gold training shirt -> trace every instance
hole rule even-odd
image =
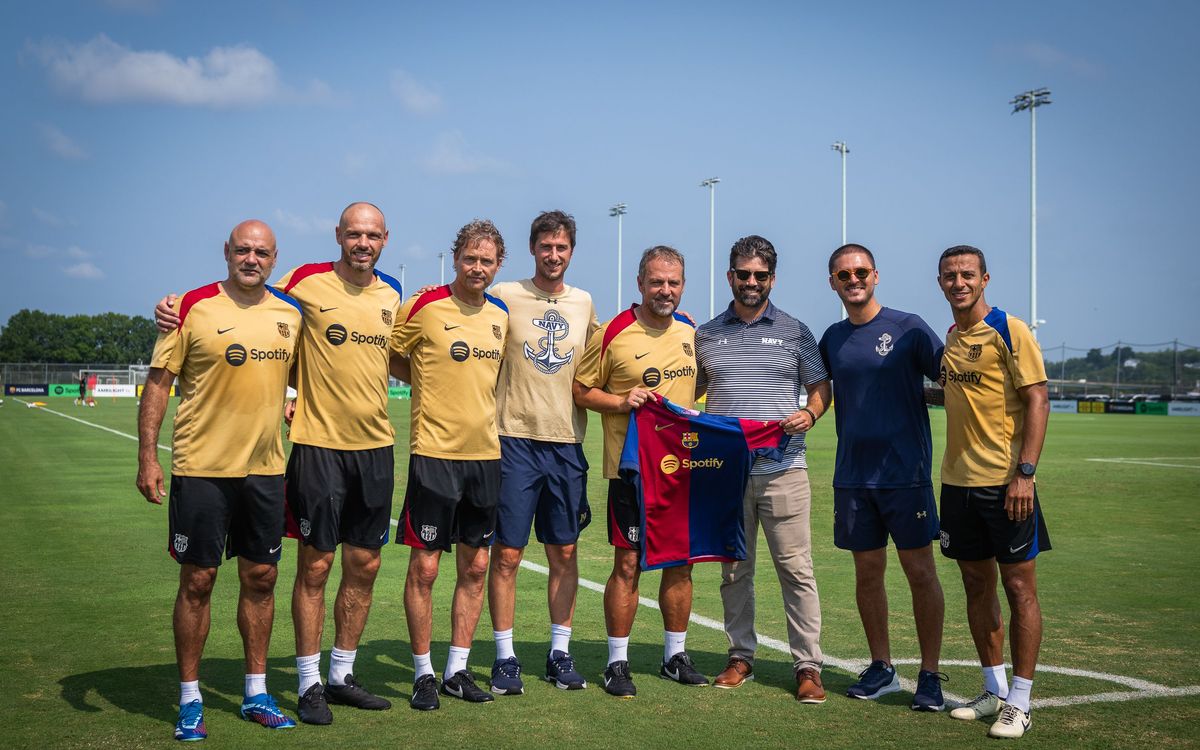
[[[231,299],[217,282],[183,294],[179,308],[180,326],[174,331],[159,335],[150,366],[167,369],[178,376],[180,401],[174,420],[172,473],[179,476],[228,477],[284,474],[284,457],[280,429],[288,377],[302,328],[300,306],[295,300],[269,287],[270,295],[261,303],[245,307]]]
[[[401,310],[396,340],[397,350],[410,358],[413,383],[411,406],[410,445],[412,454],[436,458],[458,460],[492,460],[501,458],[496,417],[496,387],[508,329],[508,313],[503,301],[488,294],[482,307],[472,306],[454,296],[447,285],[408,299]]]
[[[575,378],[585,386],[599,388],[623,397],[636,387],[644,387],[664,396],[677,405],[687,408],[693,407],[697,369],[694,350],[695,329],[687,319],[677,313],[668,329],[660,330],[646,327],[635,317],[636,304],[603,325],[589,341]],[[604,437],[604,478],[618,478],[618,465],[628,426],[629,416],[623,413],[602,413]]]
[[[947,416],[947,439],[941,471],[941,482],[965,488],[1006,485],[1013,476],[1022,446],[1025,409],[1017,389],[1047,380],[1041,350],[1026,324],[994,306],[984,319],[966,331],[951,329],[947,336],[940,377],[945,393],[945,408]]]
[[[362,450],[390,446],[394,444],[394,432],[387,413],[388,381],[388,360],[403,298],[398,280],[377,271],[369,287],[359,287],[338,277],[332,262],[301,265],[284,276],[277,287],[300,302],[307,323],[301,338],[295,385],[297,392],[296,410],[289,437],[294,443],[341,450]]]
[[[530,279],[496,284],[489,293],[503,301],[509,312],[508,337],[497,390],[498,430],[501,435],[561,443],[581,443],[585,437],[587,411],[574,405],[571,390],[573,381],[589,337],[599,326],[591,296],[587,291],[568,286],[555,295],[539,290]]]

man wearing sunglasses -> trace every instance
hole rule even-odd
[[[820,342],[821,354],[833,378],[838,442],[834,478],[834,545],[852,551],[856,576],[856,598],[872,661],[846,695],[868,701],[902,689],[890,653],[886,588],[887,540],[891,537],[910,587],[921,658],[917,689],[911,704],[912,710],[939,711],[944,708],[939,667],[945,603],[930,542],[938,537],[938,519],[930,476],[932,448],[931,433],[924,393],[924,379],[937,380],[943,347],[940,339],[919,316],[883,307],[874,294],[879,278],[872,252],[862,245],[850,244],[837,248],[829,259],[829,284],[841,300],[849,317],[827,328]]]
[[[707,392],[706,411],[716,415],[778,421],[792,437],[782,462],[760,457],[754,463],[743,499],[747,560],[722,564],[721,590],[725,629],[730,642],[728,666],[713,681],[718,688],[736,688],[753,678],[753,663],[757,642],[754,626],[754,573],[756,541],[760,522],[781,584],[791,657],[797,684],[796,700],[813,705],[826,701],[820,674],[823,658],[819,643],[821,620],[818,594],[811,563],[810,489],[806,466],[804,433],[821,417],[830,399],[829,376],[821,360],[815,338],[807,326],[768,301],[774,283],[777,255],[772,243],[755,234],[736,241],[730,250],[730,269],[726,274],[734,298],[725,311],[696,331],[698,365],[697,394]],[[805,407],[797,408],[802,392],[808,397]]]

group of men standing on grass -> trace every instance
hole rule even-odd
[[[354,666],[392,516],[394,434],[387,416],[387,375],[413,383],[409,469],[396,540],[411,547],[403,598],[415,673],[410,706],[436,710],[442,694],[475,703],[524,692],[523,668],[512,647],[517,572],[532,529],[546,550],[550,631],[544,678],[563,690],[587,687],[569,651],[578,577],[576,543],[591,519],[583,443],[587,408],[602,413],[608,537],[615,554],[603,601],[609,653],[602,687],[616,697],[636,695],[627,649],[638,601],[641,513],[637,489],[617,472],[630,412],[663,398],[687,410],[704,394],[708,413],[774,423],[791,437],[784,452],[755,459],[741,499],[747,559],[722,563],[721,593],[730,648],[716,687],[736,688],[754,676],[754,560],[760,524],[781,584],[798,701],[822,704],[820,610],[812,563],[804,435],[836,400],[835,544],[854,553],[857,600],[872,660],[847,694],[868,700],[901,689],[887,643],[886,540],[891,535],[912,591],[921,662],[912,708],[943,710],[939,660],[944,606],[930,541],[960,563],[970,627],[983,666],[984,692],[951,714],[963,719],[995,718],[990,734],[1018,738],[1029,726],[1029,692],[1041,636],[1034,558],[1049,546],[1033,482],[1048,413],[1042,357],[1026,325],[983,300],[988,278],[983,252],[967,245],[947,249],[938,262],[938,279],[956,321],[944,344],[919,317],[882,307],[874,295],[879,276],[872,253],[862,245],[843,245],[828,259],[829,282],[849,314],[817,340],[807,326],[771,303],[778,255],[770,242],[754,234],[733,243],[727,277],[733,297],[726,311],[698,328],[678,311],[685,283],[683,254],[665,245],[645,250],[636,275],[641,301],[601,326],[589,293],[564,282],[577,239],[574,219],[561,211],[544,212],[531,225],[532,278],[492,284],[505,256],[504,240],[490,220],[471,221],[454,238],[454,280],[405,298],[398,282],[375,268],[389,235],[379,208],[363,201],[346,207],[335,231],[342,255],[334,262],[302,265],[268,287],[276,259],[275,237],[262,221],[241,222],[225,244],[228,278],[159,303],[160,334],[139,415],[139,491],[156,504],[167,494],[156,445],[172,383],[178,376],[181,398],[174,422],[169,543],[181,573],[173,623],[181,684],[177,740],[206,737],[198,673],[221,556],[239,558],[238,620],[247,659],[242,717],[273,729],[295,726],[266,690],[266,662],[283,532],[300,540],[292,599],[301,722],[331,724],[330,703],[377,711],[391,706],[355,678]],[[690,563],[664,568],[658,593],[664,628],[660,676],[688,686],[708,685],[685,649],[693,593]],[[431,663],[432,593],[443,551],[456,555],[450,647],[440,681]],[[931,481],[932,448],[924,379],[942,382],[948,421],[939,528]],[[486,589],[497,651],[487,691],[478,687],[467,664]],[[327,583],[339,545],[342,575],[334,605],[335,638],[325,682],[319,669]],[[998,574],[1012,609],[1013,686],[1006,682]],[[279,417],[288,420],[293,447],[285,469]],[[285,406],[282,394],[290,382],[298,396]]]

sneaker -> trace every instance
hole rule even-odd
[[[795,674],[797,685],[795,697],[799,702],[807,704],[823,704],[826,700],[826,694],[818,671],[810,666],[798,670]]]
[[[522,668],[518,659],[514,656],[502,660],[498,659],[494,661],[491,673],[490,688],[493,693],[500,695],[523,695],[523,682],[520,676]]]
[[[1031,723],[1030,713],[1025,712],[1013,705],[1005,703],[1000,711],[998,719],[991,726],[988,733],[989,737],[1012,739],[1020,738],[1030,729]]]
[[[917,687],[911,705],[911,710],[936,712],[944,710],[944,701],[940,682],[948,681],[948,676],[941,672],[921,670],[919,673]]]
[[[872,700],[901,689],[896,670],[881,660],[871,662],[867,669],[859,674],[859,680],[847,690],[847,696],[866,700]]]
[[[459,670],[450,679],[442,681],[441,692],[446,695],[456,697],[472,703],[484,703],[494,701],[493,696],[475,685],[474,676],[466,670]]]
[[[660,676],[689,686],[708,686],[708,680],[695,669],[692,661],[686,652],[681,651],[663,663],[660,669]]]
[[[631,676],[628,661],[621,660],[610,663],[606,668],[603,675],[604,682],[603,686],[605,691],[614,696],[622,698],[633,698],[636,694],[636,689]]]
[[[330,725],[333,721],[333,716],[328,704],[323,683],[317,682],[310,686],[300,697],[298,703],[298,716],[301,722],[314,725]]]
[[[989,691],[985,691],[965,704],[951,710],[950,717],[957,720],[972,721],[997,716],[1006,705],[1005,701]]]
[[[424,711],[435,710],[440,707],[440,700],[438,696],[438,682],[436,676],[432,674],[423,674],[415,680],[409,705],[414,709]]]
[[[262,693],[244,699],[239,712],[243,719],[257,723],[268,729],[284,729],[296,727],[295,721],[279,710],[275,701],[269,693]]]
[[[197,741],[204,740],[207,736],[206,727],[203,716],[203,703],[199,700],[194,700],[180,707],[179,716],[174,731],[174,739],[182,741]]]
[[[366,710],[386,710],[391,708],[391,702],[368,691],[357,681],[353,674],[347,674],[343,685],[328,684],[324,689],[325,694],[329,702],[340,705],[344,705]]]
[[[580,690],[587,687],[587,683],[584,677],[576,671],[573,658],[570,654],[559,650],[553,650],[547,656],[545,680],[554,684],[558,688],[564,690]]]

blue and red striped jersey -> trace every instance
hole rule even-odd
[[[762,455],[780,461],[789,439],[777,421],[752,420],[712,415],[680,407],[655,393],[655,398],[630,414],[629,425],[620,461],[620,476],[636,486],[641,514],[641,566],[644,571],[699,562],[745,560],[746,548],[743,520],[743,496],[754,458]]]

